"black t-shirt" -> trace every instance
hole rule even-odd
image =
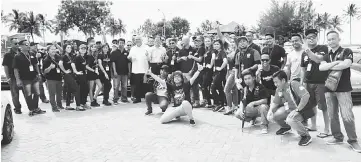
[[[166,53],[169,59],[168,60],[167,64],[170,66],[171,64],[172,58],[173,56],[178,57],[179,53],[179,49],[176,47],[173,49],[169,48]],[[175,59],[174,64],[176,64],[176,60]]]
[[[197,63],[203,64],[203,58],[206,51],[204,46],[199,47],[201,48],[197,48],[195,53],[194,54],[195,57],[198,58],[202,57],[202,61]]]
[[[67,55],[64,54],[61,59],[62,63],[63,61],[63,66],[65,70],[69,70],[73,71],[71,65],[73,59],[75,59],[71,56]]]
[[[270,63],[271,65],[275,65],[279,67],[280,69],[282,65],[282,63],[286,60],[281,61],[281,58],[286,57],[286,53],[283,47],[282,47],[278,45],[274,45],[273,48],[267,47],[263,48],[262,53],[268,53],[270,56],[271,61]]]
[[[89,67],[93,69],[97,68],[98,63],[97,56],[92,55],[88,55],[86,59],[87,61],[86,62]]]
[[[260,46],[259,46],[256,44],[252,43],[248,46],[251,48],[257,50],[261,55],[261,50]]]
[[[353,63],[353,54],[352,49],[339,47],[335,52],[330,51],[330,53],[325,55],[324,60],[329,63],[330,62],[337,60],[341,60],[350,59]],[[342,72],[341,78],[340,78],[338,86],[335,92],[348,92],[353,90],[351,84],[350,78],[351,76],[350,67],[345,69]],[[326,87],[326,91],[330,92],[331,91],[327,88]],[[341,58],[342,52],[344,49],[343,55]]]
[[[305,83],[318,84],[324,84],[326,79],[328,75],[328,72],[326,71],[320,71],[319,68],[319,63],[317,63],[313,61],[309,58],[305,52],[302,53],[301,62],[301,67],[305,67],[306,69],[304,80]],[[317,55],[320,55],[325,56],[328,52],[328,50],[327,46],[323,45],[318,45],[314,48],[310,50]]]
[[[243,99],[244,102],[245,100],[245,105],[243,106],[247,106],[250,102],[257,101],[263,99],[267,99],[268,97],[268,93],[264,86],[256,82],[255,85],[255,86],[252,91],[250,91],[248,86],[244,89],[245,95]]]
[[[215,62],[214,66],[215,64],[215,67],[221,67],[223,63],[223,61],[226,57],[227,58],[226,54],[222,49],[221,51],[217,52],[219,51],[215,51],[216,55]],[[224,68],[223,67],[222,71],[226,71],[228,69]]]
[[[13,62],[14,58],[15,58],[16,52],[14,50],[10,50],[7,54],[6,52],[3,58],[2,66],[7,66],[9,71],[9,76],[10,78],[14,78]]]
[[[181,72],[186,73],[190,72],[190,71],[193,67],[194,60],[192,59],[188,59],[186,60],[181,60],[178,62],[179,66]],[[184,48],[179,51],[179,55],[178,58],[185,56],[187,57],[189,55],[195,55],[193,54],[197,51],[194,51],[194,50],[190,45],[188,49]]]
[[[77,71],[79,72],[83,72],[83,75],[85,75],[86,65],[86,60],[83,56],[79,55],[77,55],[74,59],[74,61],[73,61],[75,65]]]
[[[233,52],[230,52],[232,53],[227,54],[227,66],[228,68],[226,69],[231,70],[235,67],[235,54],[237,53]]]
[[[203,58],[203,65],[206,66],[207,64],[211,64],[212,56],[212,55],[214,52],[214,50],[210,48],[208,49],[204,49],[206,50]]]
[[[27,55],[21,52],[19,52],[15,57],[13,61],[13,67],[14,69],[18,69],[21,81],[22,80],[32,80],[36,78],[37,73],[36,68],[38,63],[36,57],[30,53]]]
[[[191,103],[190,94],[191,85],[189,81],[186,82],[181,85],[183,86],[180,86],[172,85],[172,92],[173,90],[172,94],[174,95],[174,106],[178,106],[182,104],[181,103],[185,100]]]
[[[46,79],[48,80],[52,80],[61,81],[62,79],[61,71],[58,64],[60,59],[61,59],[59,55],[55,55],[54,59],[53,59],[50,57],[49,56],[44,59],[43,64],[43,69],[45,76]],[[52,64],[56,65],[54,66],[56,67],[52,69],[47,73],[45,73],[45,69],[46,69]]]
[[[237,50],[235,56],[235,67],[239,70],[238,73],[239,73],[238,76],[241,76],[242,70],[246,69],[251,67],[255,65],[256,64],[260,64],[260,55],[256,50],[251,48],[247,48],[245,52],[242,52]],[[243,69],[242,69],[242,65],[243,65]]]
[[[273,77],[272,77],[275,72],[279,71],[279,68],[277,66],[271,65],[270,66],[270,70],[268,71],[262,70],[261,73],[261,82],[263,86],[269,90],[272,90],[272,95],[274,95],[274,91],[275,91],[277,87],[275,85],[273,81]]]
[[[112,68],[110,60],[110,55],[109,53],[103,54],[105,53],[99,53],[98,58],[98,60],[101,60],[102,64],[103,67],[106,72],[106,73],[110,73],[111,71],[111,66]]]
[[[128,51],[124,49],[123,51],[122,51],[118,49],[112,52],[110,58],[110,62],[112,63],[114,62],[116,66],[116,70],[118,75],[128,75],[129,71],[129,69],[128,65],[129,61],[127,57],[128,57],[129,53]]]

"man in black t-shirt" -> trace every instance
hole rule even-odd
[[[45,78],[44,73],[42,68],[44,59],[45,59],[47,55],[43,52],[41,54],[38,50],[37,45],[38,43],[31,42],[30,45],[30,52],[31,54],[36,56],[38,63],[39,71],[42,77],[41,78],[39,81],[39,84],[40,96],[39,96],[43,103],[49,103],[49,100],[46,98],[44,90],[44,82],[46,81]]]
[[[12,101],[14,106],[14,112],[17,114],[21,114],[21,105],[19,99],[19,88],[16,84],[16,80],[14,74],[13,65],[13,61],[15,56],[19,51],[18,43],[18,39],[17,38],[13,38],[9,41],[12,43],[10,51],[4,54],[2,66],[4,66],[4,71],[9,84],[12,97]]]
[[[244,93],[242,100],[240,104],[240,108],[236,111],[235,116],[240,119],[243,120],[249,121],[253,119],[253,120],[259,116],[261,116],[261,122],[262,134],[267,134],[268,132],[268,124],[267,115],[269,108],[267,104],[268,93],[264,86],[260,84],[256,81],[254,73],[250,72],[247,73],[243,75],[243,76],[246,86],[244,89]]]
[[[306,41],[307,45],[304,52],[302,53],[301,60],[301,65],[302,69],[301,76],[301,82],[306,88],[310,95],[310,100],[313,104],[315,113],[317,114],[316,105],[323,112],[323,116],[325,125],[324,132],[319,133],[319,137],[323,138],[329,136],[329,129],[330,125],[328,116],[326,103],[325,96],[325,88],[324,84],[327,77],[327,72],[319,70],[319,65],[323,58],[328,52],[327,46],[323,45],[317,45],[318,37],[317,38],[318,32],[316,29],[310,29],[306,31]],[[316,123],[316,114],[311,120],[311,127],[307,129],[310,131],[316,131],[317,128]]]
[[[340,40],[339,35],[336,31],[332,31],[327,33],[328,44],[332,48],[328,51],[330,52],[324,56],[324,62],[323,60],[318,68],[322,71],[338,71],[342,70],[342,73],[339,79],[339,82],[335,90],[331,90],[327,87],[325,92],[327,106],[329,115],[331,122],[331,131],[334,138],[326,143],[331,144],[338,144],[343,142],[344,137],[341,131],[339,117],[339,111],[341,111],[341,115],[348,138],[348,142],[354,151],[361,153],[361,148],[357,141],[357,137],[355,127],[355,121],[354,116],[352,110],[353,105],[351,95],[352,88],[350,78],[351,73],[350,71],[350,67],[353,61],[353,53],[351,49],[347,48],[342,48],[340,45]]]
[[[22,87],[25,98],[29,111],[29,116],[32,116],[36,114],[42,114],[46,112],[38,108],[39,94],[40,96],[39,84],[40,74],[37,60],[34,55],[33,56],[30,52],[30,45],[28,41],[24,40],[23,40],[19,42],[19,44],[21,51],[15,57],[13,61],[14,75],[15,73],[16,82],[18,87]]]
[[[253,37],[254,39],[253,34],[253,33],[249,31],[247,31],[245,36],[248,38],[249,42],[249,47],[256,50],[260,53],[261,53],[261,50],[260,46],[256,45],[258,44],[253,43]]]
[[[167,48],[167,53],[168,59],[166,61],[167,63],[166,64],[170,67],[171,73],[175,71],[179,70],[178,63],[177,65],[176,58],[178,57],[179,53],[179,48],[176,47],[176,42],[178,42],[174,39],[171,39],[169,45],[170,43],[168,50]]]
[[[279,69],[278,67],[274,65],[270,65],[270,56],[267,54],[262,54],[261,57],[261,66],[259,66],[257,72],[256,71],[257,82],[260,82],[267,90],[269,94],[274,96],[276,88],[273,81],[273,74],[280,70]],[[269,104],[270,102],[269,103],[270,98],[269,97],[268,102]]]
[[[274,35],[272,34],[266,34],[266,42],[268,46],[262,49],[262,53],[267,53],[270,55],[271,61],[271,65],[273,65],[278,66],[282,70],[286,62],[287,58],[286,53],[283,47],[280,46],[275,44]]]

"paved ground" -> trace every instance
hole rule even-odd
[[[270,133],[261,136],[259,126],[250,127],[246,124],[245,132],[241,133],[241,122],[233,117],[227,116],[204,109],[193,110],[197,125],[191,128],[186,117],[168,124],[160,124],[159,119],[161,115],[160,109],[155,108],[153,116],[144,116],[145,108],[144,102],[136,105],[131,104],[97,108],[84,112],[65,111],[58,113],[50,112],[50,104],[40,104],[47,112],[46,114],[32,117],[27,116],[27,111],[23,108],[23,115],[14,115],[15,129],[15,138],[9,145],[2,146],[1,153],[1,160],[5,162],[47,162],[71,162],[76,161],[90,162],[94,161],[99,162],[139,161],[146,162],[161,161],[168,162],[172,161],[193,162],[199,161],[230,162],[315,162],[361,162],[361,154],[351,151],[347,144],[339,146],[328,146],[323,139],[317,139],[316,133],[312,133],[313,141],[308,147],[301,147],[297,145],[299,138],[296,134],[290,134],[283,136],[276,136],[275,132],[278,127],[274,124],[270,125]],[[361,107],[357,106],[354,110],[356,116],[358,134],[361,135]],[[2,95],[9,96],[9,91],[1,91]],[[21,103],[25,106],[24,99]]]

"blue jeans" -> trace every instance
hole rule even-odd
[[[119,100],[119,97],[118,92],[120,86],[121,88],[121,100],[127,100],[127,87],[128,79],[128,75],[116,75],[118,76],[114,76],[113,80],[114,88],[114,96],[113,101],[116,102]]]

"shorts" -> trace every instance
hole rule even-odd
[[[318,109],[323,110],[321,111],[327,110],[327,108],[325,96],[325,88],[324,84],[316,84],[306,83],[306,88],[310,95],[309,101],[311,105],[311,106],[316,107],[317,105]]]

